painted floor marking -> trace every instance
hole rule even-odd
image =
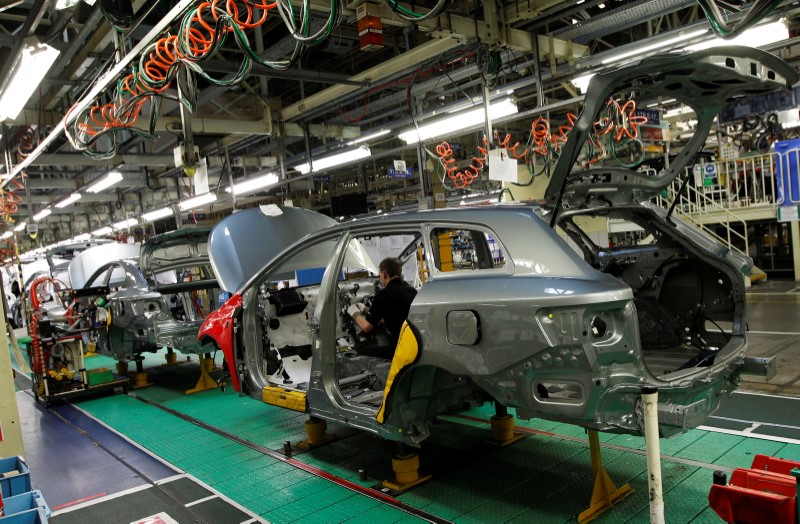
[[[214,499],[219,498],[216,494],[212,494],[212,495],[190,502],[183,504],[187,507],[190,507],[194,505],[198,504]]]
[[[728,417],[723,417],[712,415],[709,418],[734,422],[745,424],[757,424],[765,426],[781,428],[786,429],[796,430],[800,430],[800,427],[796,426],[773,423],[759,421],[740,419]]]
[[[785,400],[796,400],[800,401],[800,397],[789,396],[785,395],[771,394],[756,391],[752,391],[740,389],[738,389],[732,394],[737,395],[741,395],[762,396],[772,398],[777,398]]]
[[[70,512],[110,500],[116,499],[126,495],[152,488],[152,485],[148,483],[143,485],[131,488],[112,494],[97,498],[94,498],[88,501],[80,503],[58,511],[53,512],[53,516]]]
[[[754,422],[752,425],[747,428],[743,429],[743,433],[751,433],[762,425],[761,423]]]
[[[800,440],[755,433],[746,433],[742,431],[725,429],[702,425],[695,428],[711,432],[758,439],[784,443],[800,445]]]

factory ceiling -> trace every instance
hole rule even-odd
[[[0,2],[0,88],[7,88],[28,45],[53,47],[60,53],[18,116],[5,115],[0,142],[4,152],[3,232],[27,221],[45,208],[54,212],[38,221],[38,244],[70,238],[162,206],[175,205],[203,191],[192,173],[208,173],[208,189],[221,197],[201,210],[208,220],[255,202],[284,201],[330,211],[330,197],[367,188],[373,209],[388,210],[429,198],[436,176],[418,176],[419,166],[431,168],[426,150],[398,139],[398,134],[437,113],[513,94],[519,113],[495,121],[502,132],[525,134],[535,116],[546,113],[552,118],[579,107],[581,96],[570,80],[623,62],[608,58],[625,50],[630,61],[638,54],[668,50],[677,39],[686,44],[732,30],[783,17],[794,34],[797,2],[726,3],[717,15],[718,3],[686,0],[501,0],[424,2],[420,5],[383,1],[370,7],[380,20],[382,43],[366,50],[359,35],[359,2],[312,0],[266,4],[251,0],[201,2],[184,0],[136,1],[25,0]],[[359,145],[369,145],[370,155],[358,163],[317,176],[299,166]],[[277,174],[277,183],[258,193],[231,198],[223,189],[269,171]],[[416,167],[414,179],[385,179],[387,165],[398,158]],[[122,172],[123,180],[105,192],[88,193],[84,190],[112,170]],[[773,45],[770,50],[791,62],[796,55],[794,37]],[[52,206],[77,191],[83,195],[78,202],[61,207]],[[476,143],[477,129],[463,129],[460,142]],[[175,226],[198,218],[198,213],[177,213]],[[357,141],[379,131],[385,132],[371,140]]]

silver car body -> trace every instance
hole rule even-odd
[[[112,319],[106,330],[101,330],[97,349],[121,361],[133,360],[138,353],[156,351],[165,347],[187,354],[201,354],[215,350],[199,343],[196,338],[197,331],[203,319],[203,310],[213,310],[219,302],[217,283],[209,266],[207,251],[208,228],[180,230],[155,237],[136,250],[137,257],[108,262],[96,269],[85,281],[85,288],[108,288],[106,307]],[[198,303],[197,292],[205,294],[202,307]],[[185,274],[189,269],[203,274]]]
[[[272,245],[264,266],[245,282],[228,304],[208,317],[197,336],[222,348],[236,388],[260,398],[275,387],[307,394],[307,413],[416,446],[427,437],[436,414],[489,401],[515,408],[519,418],[540,417],[610,432],[642,434],[641,387],[648,384],[659,387],[658,417],[662,436],[670,436],[702,423],[718,406],[721,396],[735,389],[740,373],[774,374],[774,361],[746,358],[744,272],[751,264],[749,258],[735,253],[648,201],[677,175],[706,140],[710,118],[733,94],[767,92],[796,82],[798,74],[772,55],[744,48],[722,48],[680,57],[660,57],[599,78],[594,84],[598,96],[588,96],[585,111],[563,151],[546,195],[548,206],[510,205],[438,210],[378,216],[318,229],[310,211],[292,210],[309,234],[276,255],[282,246]],[[618,90],[674,96],[699,107],[701,137],[692,140],[674,168],[651,178],[620,168],[572,170],[597,110]],[[367,251],[377,263],[373,244],[384,238],[407,241],[392,252],[413,268],[418,292],[407,315],[419,344],[419,354],[385,386],[389,363],[357,354],[361,336],[344,310],[353,303],[369,303],[378,289],[375,273],[353,261],[352,252]],[[574,218],[581,216],[615,216],[637,224],[649,234],[649,241],[625,246],[596,246]],[[328,252],[319,281],[302,282],[311,248]],[[237,258],[237,245],[217,247],[212,242],[210,254],[215,265]],[[456,261],[456,246],[469,244],[473,251]],[[234,233],[235,226],[225,218],[214,230]],[[584,258],[553,229],[554,225],[574,242]],[[280,284],[296,268],[296,279]]]

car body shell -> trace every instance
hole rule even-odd
[[[125,252],[136,253],[136,257],[109,261],[99,265],[93,264],[94,271],[84,280],[84,295],[92,298],[91,289],[102,291],[110,321],[99,329],[98,350],[122,361],[135,360],[137,354],[156,351],[164,347],[186,354],[202,354],[215,350],[199,343],[195,337],[203,318],[195,304],[197,290],[203,290],[212,308],[218,303],[217,284],[209,267],[206,247],[208,229],[198,228],[176,231],[155,237],[138,249],[129,248]],[[174,278],[175,271],[190,267],[206,267],[206,278],[180,282]]]
[[[435,417],[452,409],[489,402],[512,408],[523,418],[540,417],[608,432],[643,433],[641,389],[645,384],[659,387],[658,424],[663,437],[697,426],[717,408],[721,397],[735,389],[741,373],[774,374],[774,361],[746,357],[746,313],[743,274],[753,264],[747,256],[733,251],[649,200],[680,174],[705,141],[711,121],[726,100],[740,92],[764,93],[795,82],[798,76],[787,64],[761,51],[735,47],[642,61],[625,70],[602,75],[560,157],[545,195],[545,206],[504,205],[382,215],[324,227],[312,211],[292,210],[297,232],[309,233],[293,243],[272,243],[259,271],[238,276],[239,289],[224,307],[207,317],[197,336],[222,348],[235,388],[261,398],[263,389],[283,385],[306,393],[308,414],[375,433],[385,438],[417,445],[429,435]],[[360,393],[350,395],[348,386],[362,375],[343,376],[343,326],[348,322],[343,307],[376,291],[373,271],[354,283],[343,269],[352,265],[354,241],[401,233],[415,237],[427,275],[409,309],[408,320],[420,351],[384,391],[376,391],[386,415],[381,418],[374,404],[358,402]],[[573,169],[593,121],[611,95],[619,90],[676,96],[699,111],[698,133],[669,169],[651,178],[622,168]],[[503,249],[505,264],[472,271],[444,271],[436,233],[442,230],[483,232]],[[597,246],[579,224],[579,217],[615,216],[643,227],[651,241],[625,246]],[[324,267],[320,283],[283,292],[297,298],[280,298],[274,283],[285,278],[286,267],[316,245],[336,246],[304,267]],[[213,243],[214,236],[244,234],[248,222],[244,214],[235,220],[225,219],[212,231],[210,253],[213,265],[239,258],[236,244]],[[278,347],[279,363],[272,348],[285,325],[294,325],[289,352]],[[263,235],[277,215],[251,212],[247,217]],[[281,317],[274,305],[293,302],[306,308]],[[308,365],[305,381],[294,380],[292,366]],[[248,247],[249,267],[258,266],[252,260],[254,242]],[[378,375],[375,365],[364,374]]]

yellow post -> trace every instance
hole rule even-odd
[[[587,509],[580,513],[578,517],[578,522],[582,524],[590,521],[598,517],[601,513],[626,496],[633,492],[632,488],[626,484],[617,489],[603,465],[598,434],[597,430],[589,430],[589,440],[592,472],[594,480],[594,485],[590,505]]]
[[[0,456],[24,456],[24,452],[20,421],[13,378],[14,373],[12,368],[7,336],[2,336],[0,343],[0,424],[2,428],[2,438],[0,442]],[[6,318],[2,299],[0,302],[0,318]]]

